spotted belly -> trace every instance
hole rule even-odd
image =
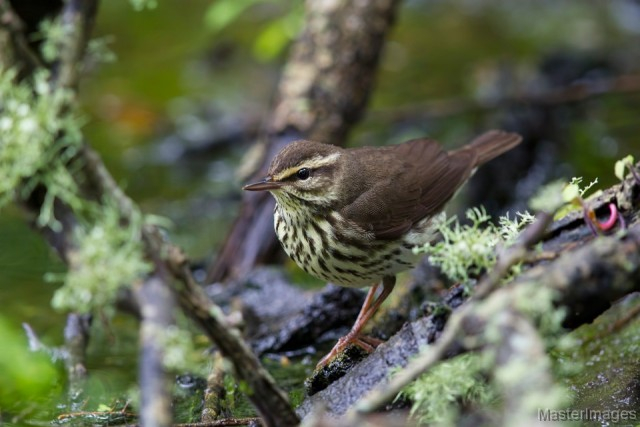
[[[276,207],[274,214],[274,229],[286,253],[306,272],[316,277],[342,286],[353,287],[369,286],[379,282],[386,276],[391,276],[415,266],[420,257],[413,253],[412,249],[418,242],[375,240],[372,235],[368,235],[361,230],[352,230],[343,223],[336,227],[341,219],[335,214],[322,217],[312,217],[298,213],[294,217],[282,212]]]

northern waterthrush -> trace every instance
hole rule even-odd
[[[275,231],[286,253],[305,271],[319,278],[347,287],[361,287],[373,285],[367,295],[359,315],[352,329],[318,365],[323,365],[352,342],[371,352],[378,341],[361,334],[361,330],[394,288],[396,274],[413,267],[419,259],[412,249],[430,242],[435,236],[433,219],[461,186],[479,166],[517,145],[522,138],[517,134],[493,130],[483,134],[464,147],[447,152],[433,139],[417,139],[393,146],[344,149],[336,146],[310,141],[296,141],[283,148],[272,161],[266,179],[246,186],[243,190],[271,192],[276,200],[274,219]],[[379,286],[383,289],[376,298]]]

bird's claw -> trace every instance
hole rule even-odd
[[[316,366],[316,369],[324,367],[333,359],[345,350],[349,345],[354,344],[361,348],[368,353],[372,353],[383,341],[378,339],[351,331],[346,335],[340,338],[331,351],[320,360]]]

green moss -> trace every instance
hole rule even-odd
[[[410,399],[413,403],[410,415],[420,424],[440,424],[451,425],[457,415],[458,409],[461,405],[468,406],[476,405],[481,406],[489,405],[496,400],[496,393],[486,382],[483,378],[483,363],[480,355],[473,353],[468,353],[439,364],[405,388],[401,395]]]
[[[211,356],[207,353],[207,349],[201,346],[197,345],[197,341],[192,333],[184,326],[175,325],[158,331],[157,341],[161,343],[164,349],[164,354],[163,363],[167,370],[177,373],[183,373],[187,372],[201,376],[206,376],[210,370]]]
[[[76,248],[69,252],[69,271],[64,280],[64,285],[56,291],[52,304],[57,309],[83,312],[108,308],[113,302],[119,289],[141,279],[152,270],[151,265],[145,260],[140,234],[142,219],[140,215],[134,215],[128,225],[124,225],[118,209],[107,202],[102,211],[93,218],[92,223],[77,226],[75,236]]]
[[[53,88],[49,83],[50,74],[43,70],[36,72],[32,79],[16,84],[16,74],[14,70],[0,69],[0,131],[2,135],[0,142],[0,207],[16,197],[26,197],[36,185],[43,184],[47,189],[44,206],[38,220],[39,226],[49,226],[58,230],[59,225],[53,216],[52,211],[53,199],[58,198],[71,206],[78,206],[77,187],[65,165],[75,154],[81,143],[81,131],[82,120],[71,106],[72,95],[69,91]]]
[[[640,349],[640,316],[629,317],[640,304],[640,294],[631,294],[618,302],[592,322],[581,326],[569,334],[575,344],[554,349],[551,354],[554,361],[556,370],[564,381],[566,386],[571,389],[575,396],[575,402],[572,409],[610,410],[614,409],[625,410],[639,410],[637,395],[633,390],[637,390],[637,380],[640,376],[640,364],[637,359]]]
[[[512,244],[520,231],[535,218],[527,212],[517,213],[514,219],[505,216],[500,218],[498,225],[491,223],[491,218],[482,207],[469,209],[466,213],[466,217],[472,222],[468,225],[462,225],[455,219],[445,220],[443,215],[439,218],[437,228],[443,239],[435,244],[428,244],[415,251],[427,253],[431,263],[440,267],[445,275],[453,281],[467,284],[473,279],[492,267],[496,263],[497,246],[508,246]]]

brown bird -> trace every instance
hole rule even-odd
[[[304,140],[295,141],[281,150],[272,161],[266,178],[242,188],[251,191],[269,191],[275,198],[274,224],[276,233],[286,253],[306,272],[324,280],[348,287],[371,286],[354,326],[317,365],[322,366],[352,343],[372,352],[379,341],[361,334],[362,329],[394,288],[396,274],[415,266],[419,258],[411,249],[430,242],[435,236],[433,219],[479,166],[516,146],[522,138],[517,134],[494,130],[482,134],[465,147],[447,152],[433,139],[416,139],[394,146],[344,149],[336,146]],[[383,289],[376,298],[380,285]]]

